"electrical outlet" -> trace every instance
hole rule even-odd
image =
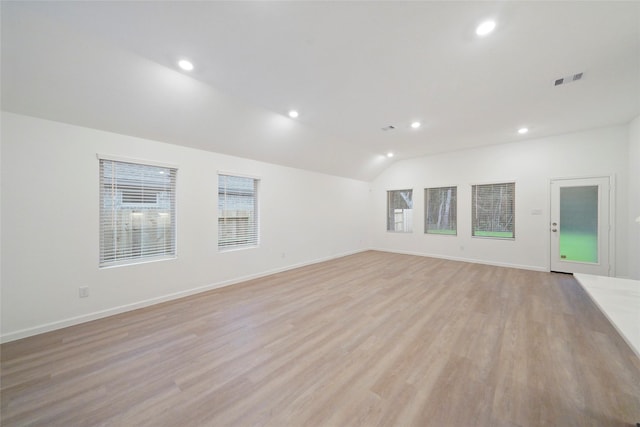
[[[79,296],[80,298],[84,298],[89,296],[89,287],[80,287],[79,290]]]

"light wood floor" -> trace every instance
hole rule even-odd
[[[2,345],[1,350],[1,405],[3,426],[256,426],[631,426],[640,421],[640,361],[571,276],[494,267],[371,251],[263,278],[168,303]]]

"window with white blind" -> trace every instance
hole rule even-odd
[[[501,183],[497,184],[472,185],[472,235],[476,237],[507,238],[515,238],[515,229],[514,225],[515,215],[515,183]]]
[[[387,192],[387,231],[402,232],[412,232],[413,202],[411,189],[405,190],[393,190]]]
[[[218,244],[219,250],[228,250],[249,247],[254,247],[258,245],[258,206],[257,193],[259,180],[248,177],[218,174]]]
[[[457,235],[457,186],[449,187],[425,188],[425,223],[424,232],[428,234]]]
[[[175,198],[177,169],[173,168],[99,158],[100,178],[100,239],[99,267],[128,264],[160,259],[176,258],[176,219]]]

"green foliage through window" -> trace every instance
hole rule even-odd
[[[472,235],[478,237],[505,238],[515,238],[515,183],[502,183],[498,184],[472,185]]]
[[[457,187],[441,187],[437,188],[429,188],[425,189],[425,233],[430,234],[453,235],[457,235]]]

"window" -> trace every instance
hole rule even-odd
[[[412,190],[396,190],[387,192],[387,205],[388,209],[387,222],[387,231],[404,232],[412,232],[412,217],[413,211]]]
[[[457,187],[440,187],[438,188],[429,188],[425,189],[425,233],[430,234],[457,235]]]
[[[128,264],[157,259],[176,258],[175,190],[177,169],[129,162],[117,161],[99,158],[100,176],[100,246],[99,263],[100,267]]]
[[[472,235],[478,237],[507,238],[515,238],[514,220],[515,208],[515,183],[502,183],[498,184],[472,185]]]
[[[218,244],[219,250],[227,250],[248,247],[258,246],[258,219],[257,198],[258,180],[253,178],[219,174],[218,179]]]

